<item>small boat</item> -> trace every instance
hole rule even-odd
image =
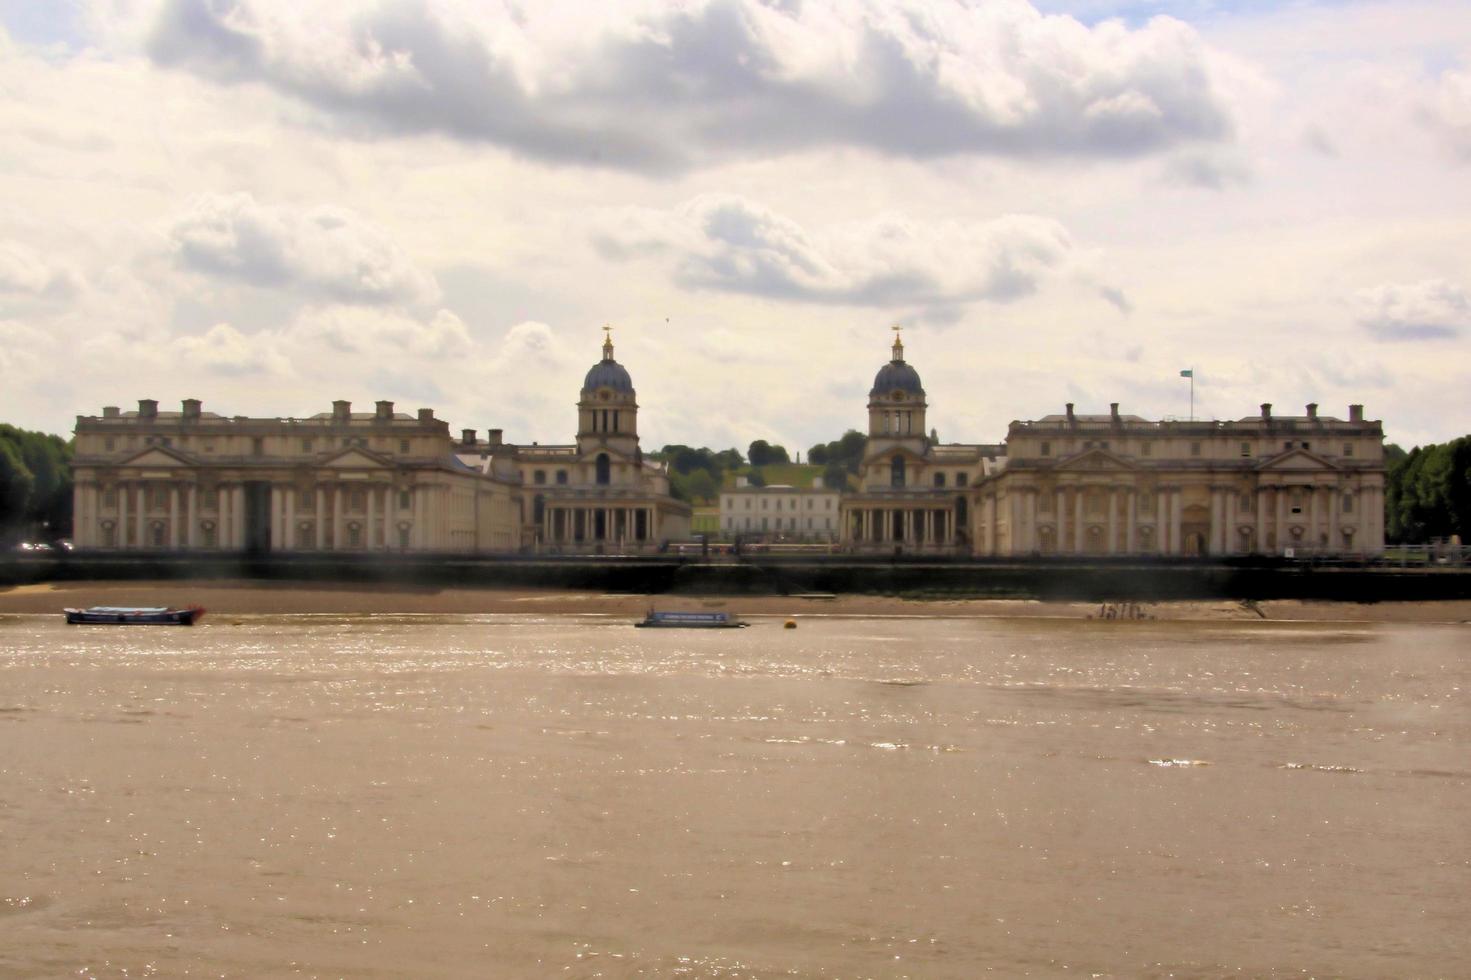
[[[729,613],[720,611],[708,612],[660,611],[649,610],[643,620],[634,624],[637,628],[706,628],[715,629],[748,627],[749,623],[733,618]]]
[[[67,624],[176,625],[191,626],[204,615],[205,609],[199,605],[182,608],[156,607],[128,607],[94,606],[83,609],[64,608]]]

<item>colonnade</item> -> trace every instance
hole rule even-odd
[[[544,544],[562,546],[595,543],[643,543],[659,539],[657,507],[582,503],[560,503],[548,502],[545,506],[543,523]]]
[[[847,507],[847,521],[851,540],[858,544],[900,545],[914,547],[951,545],[955,543],[954,522],[951,509],[947,507],[920,506],[866,505]]]

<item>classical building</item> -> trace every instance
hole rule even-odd
[[[522,501],[520,482],[512,467],[469,469],[454,456],[447,425],[426,408],[414,416],[395,412],[392,402],[379,401],[373,413],[353,413],[347,401],[334,401],[332,411],[305,418],[249,418],[204,412],[198,399],[184,399],[180,412],[159,411],[157,401],[144,399],[130,412],[107,406],[101,416],[78,416],[75,433],[74,537],[78,548],[212,550],[216,551],[465,552],[514,550],[521,545]]]
[[[879,369],[869,395],[867,441],[858,476],[859,490],[844,495],[840,509],[843,542],[856,551],[916,551],[968,553],[972,550],[971,503],[973,486],[997,472],[1004,461],[1005,446],[976,444],[939,444],[926,430],[926,396],[918,372],[905,361],[902,339],[897,328],[890,361]]]
[[[750,483],[748,477],[738,476],[720,494],[720,535],[727,540],[740,538],[805,542],[835,542],[841,531],[841,490],[824,487],[821,476],[814,477],[811,486],[801,487],[786,484],[757,486]]]
[[[977,555],[1143,555],[1220,556],[1251,554],[1376,554],[1383,551],[1384,476],[1382,422],[1364,420],[1362,405],[1350,405],[1348,421],[1319,415],[1314,403],[1300,416],[1275,416],[1265,403],[1259,415],[1232,421],[1154,421],[1120,413],[1115,403],[1107,415],[1078,415],[1070,403],[1064,414],[1010,423],[1005,467],[972,490]]]
[[[638,441],[636,393],[629,373],[616,359],[610,333],[605,339],[601,359],[587,372],[579,397],[576,443],[567,445],[516,445],[503,442],[501,430],[490,430],[488,443],[478,444],[474,430],[466,430],[455,452],[461,464],[488,474],[497,466],[508,465],[518,472],[528,504],[528,540],[538,548],[562,551],[624,552],[658,548],[672,540],[688,539],[691,532],[691,506],[670,496],[669,477],[663,464],[645,460]]]

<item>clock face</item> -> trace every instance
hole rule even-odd
[[[892,395],[893,400],[898,401],[903,401],[905,398],[905,393],[901,390],[896,389]]]
[[[600,400],[606,401],[611,398],[611,391],[608,389],[601,389],[599,392],[599,396]]]

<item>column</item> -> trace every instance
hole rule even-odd
[[[1337,552],[1341,550],[1341,538],[1339,532],[1339,527],[1341,500],[1341,490],[1335,486],[1329,486],[1328,491],[1328,525],[1329,547],[1331,551]]]
[[[1026,543],[1028,552],[1038,551],[1039,547],[1039,539],[1037,527],[1038,496],[1039,492],[1036,488],[1030,488],[1026,495],[1027,522]]]
[[[344,520],[343,485],[339,483],[333,485],[331,489],[331,511],[332,532],[331,550],[336,551],[345,550],[344,535]],[[419,532],[417,520],[411,534],[411,547],[415,544]],[[415,517],[417,516],[418,492],[415,487],[414,496]]]
[[[1084,524],[1084,502],[1085,494],[1082,487],[1073,487],[1074,507],[1074,553],[1081,556],[1085,551]]]
[[[136,490],[136,502],[137,506],[136,519],[136,540],[139,548],[145,548],[149,546],[149,542],[146,536],[147,485],[139,484]]]
[[[1055,523],[1053,540],[1055,553],[1060,554],[1065,553],[1067,549],[1064,536],[1066,524],[1066,500],[1065,491],[1060,485],[1055,492],[1056,498],[1054,512]]]
[[[119,483],[114,487],[117,498],[117,508],[118,512],[115,526],[116,536],[116,546],[120,549],[126,549],[128,545],[129,513],[129,489],[126,484]]]
[[[1182,517],[1182,491],[1179,487],[1171,490],[1171,508],[1170,512],[1171,528],[1171,538],[1172,554],[1184,554],[1181,531]]]
[[[370,484],[367,489],[366,548],[370,551],[375,550],[375,530],[377,514],[377,508],[378,486]]]
[[[1318,529],[1320,488],[1316,486],[1310,486],[1307,491],[1308,501],[1308,515],[1306,541],[1315,553],[1319,549],[1319,534]]]
[[[318,551],[325,550],[326,536],[326,527],[325,504],[326,495],[325,490],[320,484],[313,488],[314,504],[314,525],[315,547]]]
[[[188,490],[187,503],[186,546],[191,550],[197,547],[197,536],[199,525],[198,496],[198,483],[191,483]]]
[[[282,538],[283,549],[291,551],[296,550],[299,544],[296,527],[295,507],[298,490],[293,486],[288,486],[283,490],[284,502],[284,516]]]
[[[245,490],[243,483],[235,486],[232,490],[232,532],[236,549],[242,549],[246,546],[245,535]]]
[[[1105,524],[1106,544],[1106,554],[1111,555],[1117,554],[1117,534],[1116,515],[1118,508],[1118,490],[1116,486],[1109,489],[1107,520]]]
[[[1265,554],[1267,550],[1267,488],[1259,485],[1255,492],[1255,529],[1256,553]]]
[[[1131,487],[1126,490],[1127,498],[1127,508],[1125,542],[1125,553],[1133,553],[1137,550],[1136,537],[1136,531],[1138,512],[1138,494],[1136,488]]]
[[[1275,515],[1274,522],[1276,534],[1276,553],[1281,554],[1283,550],[1288,544],[1286,532],[1286,507],[1287,495],[1284,487],[1280,486],[1274,489],[1275,501]]]
[[[169,527],[167,541],[170,549],[177,549],[180,543],[179,532],[180,498],[177,484],[170,484],[169,491]]]
[[[270,532],[269,536],[270,548],[273,553],[282,550],[282,499],[281,488],[273,483],[270,487],[269,493],[270,509],[269,516]]]

